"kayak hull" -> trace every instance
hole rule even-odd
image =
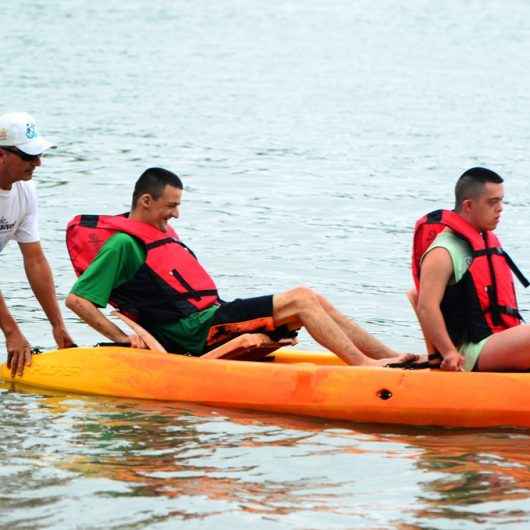
[[[23,376],[12,379],[5,365],[1,367],[2,379],[27,386],[84,394],[169,401],[191,402],[211,406],[244,409],[366,423],[381,423],[459,427],[530,427],[530,373],[454,373],[426,370],[411,371],[407,370],[347,366],[331,354],[315,352],[279,351],[274,354],[272,362],[256,362],[211,360],[117,347],[57,349],[34,357],[31,367],[26,368]]]

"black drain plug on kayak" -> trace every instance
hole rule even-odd
[[[392,393],[390,390],[386,389],[382,388],[384,389],[380,389],[377,393],[377,396],[382,400],[387,400],[391,398],[392,397]]]

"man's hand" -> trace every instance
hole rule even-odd
[[[146,344],[142,338],[137,335],[132,334],[127,336],[127,340],[128,340],[132,348],[143,349],[148,349],[147,345]]]
[[[398,354],[397,356],[384,358],[380,359],[370,360],[368,364],[372,366],[383,367],[387,367],[390,365],[396,364],[400,365],[401,364],[405,365],[411,363],[418,362],[421,358],[420,354],[406,353],[404,354]]]
[[[53,326],[52,330],[54,338],[59,349],[64,348],[76,347],[76,345],[70,336],[63,324],[55,326]]]
[[[11,371],[11,377],[13,377],[17,374],[22,377],[25,366],[30,366],[32,357],[31,350],[31,346],[27,340],[18,329],[6,335],[6,347],[8,355],[7,366]]]
[[[440,367],[441,370],[450,371],[464,371],[464,358],[458,351],[454,350],[444,355]]]

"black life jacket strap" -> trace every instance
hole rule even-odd
[[[478,257],[486,255],[486,256],[497,255],[503,255],[504,253],[503,249],[499,247],[488,247],[483,249],[474,251],[472,252],[473,256],[474,257]]]
[[[153,242],[145,245],[146,251],[154,249],[167,244],[178,244],[191,254],[196,260],[197,258],[194,252],[186,245],[180,241],[176,239],[171,237],[167,237]]]
[[[443,209],[439,209],[434,211],[429,212],[426,216],[426,223],[429,224],[438,224],[441,222],[444,210]]]
[[[179,241],[174,241],[188,251],[196,260],[197,258],[197,257],[195,253],[186,245],[183,242]]]
[[[506,306],[499,306],[498,309],[500,313],[508,315],[514,317],[518,318],[519,320],[523,320],[522,316],[519,311],[518,309]]]
[[[472,255],[474,257],[498,255],[504,257],[509,267],[514,274],[522,285],[526,288],[530,286],[530,282],[524,275],[511,258],[505,250],[499,247],[490,247],[476,251],[473,251]]]
[[[82,215],[81,214],[79,223],[81,227],[82,226],[90,228],[95,228],[97,225],[99,221],[99,215],[91,215],[85,214],[87,215]]]
[[[180,273],[177,269],[173,269],[171,273],[181,284],[186,290],[184,293],[173,294],[175,299],[190,299],[199,300],[205,296],[218,296],[218,292],[214,289],[204,290],[197,290],[192,287]],[[183,243],[171,237],[161,239],[148,244],[145,247],[147,251],[154,249],[167,244],[178,244],[185,249],[196,259],[195,254]]]
[[[499,325],[502,323],[500,310],[499,309],[498,293],[497,288],[497,278],[495,268],[494,268],[492,256],[502,249],[496,249],[496,247],[490,247],[488,240],[488,233],[486,232],[481,234],[485,244],[485,253],[487,260],[491,281],[491,285],[486,288],[490,303],[490,310],[492,314],[492,320],[495,325]]]
[[[521,284],[526,288],[530,285],[529,281],[524,275],[513,261],[509,255],[503,250],[502,252],[506,261],[508,264],[510,268]]]
[[[195,290],[186,280],[180,273],[177,269],[172,269],[171,273],[181,284],[187,291],[176,296],[179,298],[183,298],[187,299],[191,298],[196,300],[200,300],[204,296],[217,296],[217,290]]]
[[[518,309],[502,305],[497,305],[494,307],[490,307],[484,312],[490,312],[498,314],[498,315],[503,314],[514,317],[521,321],[525,321],[522,316]]]
[[[159,247],[168,244],[173,244],[178,242],[173,238],[169,237],[167,238],[161,239],[145,245],[146,251],[148,251]]]
[[[193,299],[198,300],[206,296],[218,296],[217,290],[190,290],[183,293],[176,293],[172,295],[174,299],[178,300],[189,299]]]

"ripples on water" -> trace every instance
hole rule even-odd
[[[500,234],[514,258],[529,271],[528,214],[529,77],[523,67],[529,54],[530,8],[525,1],[374,2],[319,1],[219,2],[128,1],[6,0],[1,11],[2,65],[0,109],[29,110],[61,147],[47,156],[35,179],[39,187],[42,239],[54,269],[59,297],[63,299],[75,279],[64,248],[64,225],[75,214],[126,211],[133,182],[147,166],[158,165],[178,171],[187,186],[178,230],[214,274],[225,298],[282,290],[302,282],[319,289],[346,312],[396,348],[411,351],[423,347],[419,332],[403,295],[410,285],[409,258],[411,225],[426,210],[449,205],[455,176],[471,165],[488,165],[506,177],[507,202]],[[0,529],[174,528],[178,521],[192,528],[378,528],[521,528],[528,517],[527,433],[438,431],[348,426],[178,406],[80,397],[9,392],[0,386]],[[15,244],[2,253],[1,289],[32,343],[51,348],[50,330],[26,283]],[[100,339],[66,312],[68,326],[80,344],[93,344]],[[530,294],[521,293],[522,307],[530,307]],[[317,347],[303,335],[303,347]]]
[[[382,427],[352,428],[348,425],[178,405],[83,397],[2,392],[0,456],[4,463],[0,471],[1,528],[174,528],[177,520],[192,528],[238,528],[251,524],[258,528],[472,528],[476,522],[516,529],[528,518],[527,493],[530,483],[527,433],[447,431]]]

